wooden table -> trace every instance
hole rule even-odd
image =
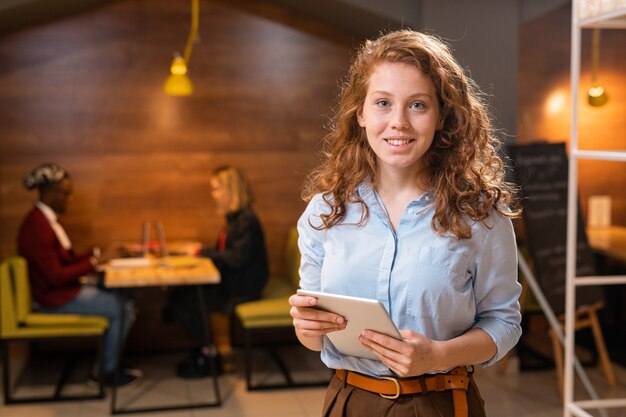
[[[121,289],[123,301],[121,305],[122,320],[120,320],[120,328],[122,325],[125,312],[124,306],[128,289],[158,286],[196,285],[201,316],[206,318],[207,314],[202,285],[213,284],[219,284],[221,276],[211,259],[187,256],[171,256],[162,258],[153,257],[111,260],[108,265],[104,267],[104,285],[108,288]],[[142,408],[121,408],[116,406],[117,390],[116,384],[112,387],[111,414],[115,414],[174,410],[221,406],[221,400],[218,382],[218,376],[215,371],[212,376],[215,400],[211,402]],[[207,347],[214,345],[210,327],[206,325],[204,330]],[[120,345],[118,349],[118,358],[121,358],[123,347],[120,340]],[[213,366],[214,372],[217,367]]]
[[[144,258],[120,259],[120,266],[115,266],[115,260],[111,261],[104,269],[105,273],[104,283],[107,288],[130,288],[156,286],[196,285],[211,284],[218,284],[220,280],[220,274],[212,261],[208,258],[185,256],[169,256],[171,257],[158,258],[152,257]],[[134,262],[137,266],[131,266]],[[140,266],[143,262],[146,266]]]
[[[587,228],[587,235],[590,247],[594,251],[611,258],[617,259],[623,262],[626,262],[626,227],[618,226],[608,226],[610,227],[596,228]]]

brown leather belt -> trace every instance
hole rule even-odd
[[[384,376],[376,378],[351,371],[341,370],[336,370],[335,374],[342,381],[349,385],[371,392],[380,394],[383,398],[392,399],[396,399],[401,395],[422,394],[451,390],[453,395],[455,417],[468,417],[467,393],[466,393],[469,383],[469,373],[467,367],[457,367],[447,373],[407,378],[396,378],[388,376]]]

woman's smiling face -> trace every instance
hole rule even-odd
[[[368,82],[368,89],[362,109],[357,115],[359,125],[365,129],[369,145],[377,156],[379,169],[401,169],[416,173],[421,167],[421,159],[431,146],[436,130],[441,128],[439,104],[435,88],[432,82],[423,72],[408,64],[396,62],[384,62],[375,66]]]

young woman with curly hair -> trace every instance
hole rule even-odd
[[[499,144],[477,87],[455,60],[448,46],[435,36],[403,29],[364,43],[354,60],[340,96],[335,122],[328,136],[324,162],[311,176],[303,193],[309,204],[298,223],[301,256],[301,288],[381,300],[399,329],[403,341],[369,330],[362,332],[359,341],[377,355],[378,361],[341,354],[324,335],[346,328],[346,318],[315,308],[315,297],[294,295],[289,299],[296,333],[304,346],[321,352],[323,363],[336,371],[326,393],[324,416],[376,415],[455,416],[484,416],[484,405],[471,374],[472,365],[489,366],[501,358],[516,344],[521,334],[515,238],[510,218],[520,214],[510,208],[513,191],[504,180],[504,166],[498,155]]]

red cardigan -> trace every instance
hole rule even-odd
[[[91,254],[76,255],[71,249],[67,250],[63,248],[46,217],[38,208],[34,207],[24,219],[19,229],[17,243],[18,253],[27,260],[28,264],[32,296],[36,302],[45,307],[55,308],[63,305],[75,297],[80,288],[79,278],[84,275],[96,271],[89,259]]]

